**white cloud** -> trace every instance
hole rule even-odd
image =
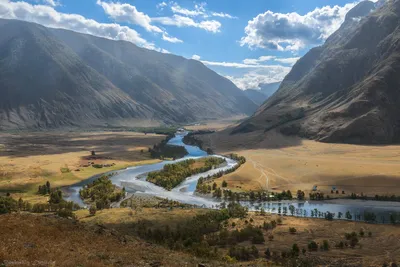
[[[162,2],[156,5],[156,7],[157,9],[162,10],[167,6],[167,3],[166,2]]]
[[[281,63],[286,64],[293,65],[301,58],[299,57],[294,57],[290,58],[275,58],[274,60]]]
[[[162,33],[163,31],[158,27],[151,24],[151,18],[147,15],[142,12],[139,12],[136,7],[129,4],[124,4],[117,2],[118,3],[110,2],[104,2],[100,0],[97,0],[97,4],[101,6],[106,14],[111,18],[118,22],[127,22],[138,25],[142,27],[149,32],[153,32]]]
[[[217,21],[213,20],[209,20],[198,22],[196,22],[191,18],[179,15],[174,15],[171,17],[160,17],[152,18],[152,21],[158,23],[169,26],[186,27],[193,27],[200,28],[213,33],[216,33],[220,31],[221,23]]]
[[[237,17],[231,15],[226,13],[220,12],[212,12],[211,15],[215,17],[227,18],[232,19],[237,19]]]
[[[198,55],[194,54],[192,57],[192,59],[196,60],[200,60],[202,58]]]
[[[200,15],[204,16],[205,14],[205,7],[204,9],[205,3],[197,4],[195,4],[195,8],[194,10],[190,10],[185,8],[183,8],[176,3],[177,2],[172,2],[171,9],[172,12],[175,13],[181,14],[187,16],[200,16]]]
[[[230,75],[224,76],[229,79],[239,88],[243,90],[252,89],[259,89],[261,84],[272,83],[277,82],[281,82],[284,78],[290,71],[292,67],[290,66],[285,66],[277,64],[275,65],[264,65],[259,63],[270,61],[279,61],[275,59],[286,61],[284,63],[291,61],[288,59],[281,58],[277,58],[274,56],[263,56],[256,59],[247,59],[243,60],[243,63],[229,62],[222,62],[208,61],[202,60],[201,62],[206,65],[213,67],[221,67],[230,68],[241,69],[240,73],[243,73],[240,75]],[[294,61],[292,59],[291,63],[287,63],[290,64]]]
[[[60,4],[60,2],[59,1],[51,0],[43,0],[43,2],[51,6],[56,7],[54,6],[59,6]]]
[[[8,0],[0,0],[0,18],[9,19],[15,19],[38,23],[51,28],[60,28],[74,31],[93,35],[115,40],[123,40],[131,42],[143,47],[159,51],[163,50],[159,48],[156,48],[154,44],[150,43],[140,36],[141,35],[131,28],[114,23],[100,23],[94,20],[86,18],[77,14],[70,14],[58,12],[52,7],[44,5],[34,5],[24,2],[12,2]]]
[[[246,73],[242,76],[226,76],[226,78],[230,79],[237,87],[243,90],[252,89],[260,89],[260,85],[263,84],[278,82],[281,82],[288,73],[290,72],[291,68],[278,65],[273,65],[266,68],[255,69],[251,71]]]
[[[299,57],[283,58],[279,58],[275,56],[262,56],[257,59],[247,59],[243,60],[243,63],[246,64],[258,65],[263,62],[272,61],[278,62],[280,63],[287,64],[292,66],[301,58]]]
[[[281,13],[276,13],[269,11],[258,15],[249,22],[245,29],[245,35],[240,42],[242,46],[246,45],[252,48],[264,48],[283,51],[295,51],[305,47],[307,45],[320,43],[338,29],[343,22],[348,11],[355,6],[356,3],[350,3],[342,7],[337,5],[332,7],[328,6],[316,9],[304,15],[300,15],[294,12],[285,14]]]
[[[247,59],[243,60],[243,63],[248,64],[258,65],[258,64],[262,62],[274,60],[277,57],[273,56],[262,56],[257,59]]]
[[[173,43],[182,43],[183,41],[175,37],[172,37],[167,34],[168,33],[163,33],[162,38],[163,40]]]
[[[274,67],[274,65],[260,65],[248,64],[232,62],[222,62],[208,61],[204,61],[203,59],[202,63],[206,65],[213,66],[227,67],[234,68],[256,68],[260,69],[263,68],[267,68]]]

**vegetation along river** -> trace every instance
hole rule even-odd
[[[194,175],[188,178],[181,184],[169,191],[152,183],[146,181],[146,173],[153,171],[161,170],[167,164],[174,163],[191,158],[196,159],[208,156],[206,152],[197,147],[184,144],[183,140],[184,134],[178,134],[168,142],[169,145],[184,146],[188,152],[188,155],[181,159],[172,161],[168,160],[154,164],[133,167],[122,170],[116,172],[117,174],[111,177],[113,184],[125,188],[128,193],[134,193],[140,195],[150,195],[177,201],[188,204],[196,205],[209,208],[220,208],[223,204],[224,200],[201,196],[195,192],[196,186],[199,178],[214,174],[235,167],[237,162],[229,158],[225,158],[228,163],[223,166],[200,174]],[[389,223],[394,219],[400,219],[400,203],[368,200],[359,200],[343,199],[341,200],[309,201],[299,201],[295,200],[275,202],[241,202],[242,206],[246,206],[251,210],[259,210],[263,209],[267,212],[300,217],[304,217],[325,218],[328,213],[332,214],[334,219],[364,220],[368,220],[380,223]],[[85,206],[79,195],[79,190],[87,184],[100,177],[99,174],[67,188],[68,194],[65,200],[72,201],[82,206]],[[222,157],[218,155],[213,156]]]

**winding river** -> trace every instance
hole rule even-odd
[[[158,163],[133,167],[118,171],[116,171],[117,174],[111,177],[113,184],[125,188],[128,193],[134,193],[138,195],[147,195],[160,197],[178,201],[184,203],[210,208],[217,208],[222,204],[223,200],[214,199],[198,195],[194,192],[199,178],[214,174],[222,170],[226,170],[233,167],[238,163],[231,159],[226,158],[227,164],[218,168],[209,171],[205,173],[195,175],[188,178],[182,183],[170,191],[146,181],[146,173],[162,169],[164,165],[177,162],[191,158],[195,159],[208,156],[206,152],[195,146],[187,145],[183,143],[183,138],[185,134],[176,134],[175,137],[169,140],[168,145],[184,146],[188,152],[187,157],[173,161],[165,161]],[[336,214],[335,220],[341,212],[343,215],[341,219],[345,219],[346,212],[350,212],[353,220],[364,220],[364,213],[367,212],[376,214],[376,221],[380,223],[390,223],[391,214],[396,214],[400,220],[400,203],[396,202],[386,202],[366,200],[356,200],[343,199],[339,200],[313,201],[300,201],[262,202],[241,202],[242,205],[247,206],[250,210],[254,210],[263,208],[267,212],[284,214],[302,217],[323,217],[325,213],[330,212]],[[68,196],[64,198],[69,201],[73,201],[81,206],[85,206],[79,195],[79,190],[85,185],[98,178],[101,175],[97,175],[67,188]],[[291,205],[293,213],[289,210]],[[225,158],[218,155],[213,155],[215,156]]]

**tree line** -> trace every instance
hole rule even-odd
[[[206,172],[226,162],[226,160],[222,158],[216,157],[210,157],[203,159],[197,160],[191,159],[185,160],[177,163],[171,164],[166,164],[162,170],[158,171],[150,172],[147,177],[147,181],[151,182],[168,190],[170,190],[177,186],[181,183],[187,178],[193,175],[200,173]],[[200,167],[192,167],[197,162],[201,162],[204,161],[204,166]]]

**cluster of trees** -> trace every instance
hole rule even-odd
[[[387,201],[400,202],[400,196],[393,195],[389,196],[385,195],[375,195],[375,200],[382,201]]]
[[[147,181],[151,182],[168,190],[170,190],[178,185],[183,182],[186,178],[196,174],[206,172],[220,165],[226,161],[225,159],[217,157],[208,157],[210,158],[202,159],[198,160],[190,159],[173,164],[166,164],[162,170],[149,173],[147,177]],[[202,167],[198,167],[194,168],[193,165],[197,162],[201,162],[204,161],[204,165]]]
[[[310,200],[324,200],[324,193],[320,192],[317,192],[313,193],[309,193]]]
[[[22,211],[37,213],[53,212],[62,217],[69,218],[75,218],[73,211],[80,209],[79,205],[72,202],[68,202],[63,200],[61,191],[57,189],[51,192],[48,203],[38,203],[32,204],[26,201],[21,198],[17,201],[9,196],[5,197],[0,197],[0,214],[4,214],[13,212]]]
[[[167,144],[170,139],[174,137],[174,134],[172,134],[167,136],[165,140],[161,141],[161,143],[154,145],[153,148],[149,148],[148,150],[152,158],[162,159],[168,158],[177,159],[182,158],[188,154],[187,150],[182,146],[175,146],[169,145]]]
[[[38,190],[38,194],[42,195],[46,195],[50,194],[51,190],[51,186],[49,181],[47,181],[46,184],[42,185],[39,185]]]
[[[206,177],[200,177],[196,189],[197,192],[203,194],[209,194],[214,189],[213,197],[220,198],[223,196],[225,200],[232,200],[230,201],[241,200],[247,197],[245,193],[237,193],[233,194],[230,190],[222,190],[216,187],[215,181],[212,188],[210,184],[208,184],[212,181],[232,172],[236,171],[240,166],[246,162],[246,158],[235,154],[230,154],[229,157],[234,160],[239,164],[229,169],[222,171],[222,170],[217,173],[213,175],[210,175]],[[223,180],[222,185],[223,189],[228,186],[227,182]]]
[[[262,233],[260,229],[255,227],[249,226],[241,230],[234,231],[230,233],[224,228],[229,218],[242,218],[247,216],[247,208],[242,207],[236,203],[230,203],[227,208],[209,211],[203,214],[197,215],[190,219],[181,222],[173,229],[168,225],[156,228],[154,228],[150,222],[146,220],[140,220],[134,226],[137,233],[141,238],[149,240],[159,244],[165,245],[172,249],[179,250],[184,250],[201,257],[217,257],[219,255],[215,246],[222,246],[231,245],[233,241],[235,243],[249,240],[255,244],[264,242]]]
[[[120,190],[114,185],[112,183],[110,179],[114,174],[113,173],[107,175],[103,175],[98,179],[87,185],[82,188],[79,193],[82,200],[93,204],[96,208],[100,210],[102,209],[109,208],[111,203],[120,201],[121,199],[125,197],[125,189]]]
[[[259,257],[259,252],[257,248],[254,245],[250,247],[236,246],[234,246],[229,249],[229,255],[230,257],[240,261],[247,261],[251,260],[256,259]]]

